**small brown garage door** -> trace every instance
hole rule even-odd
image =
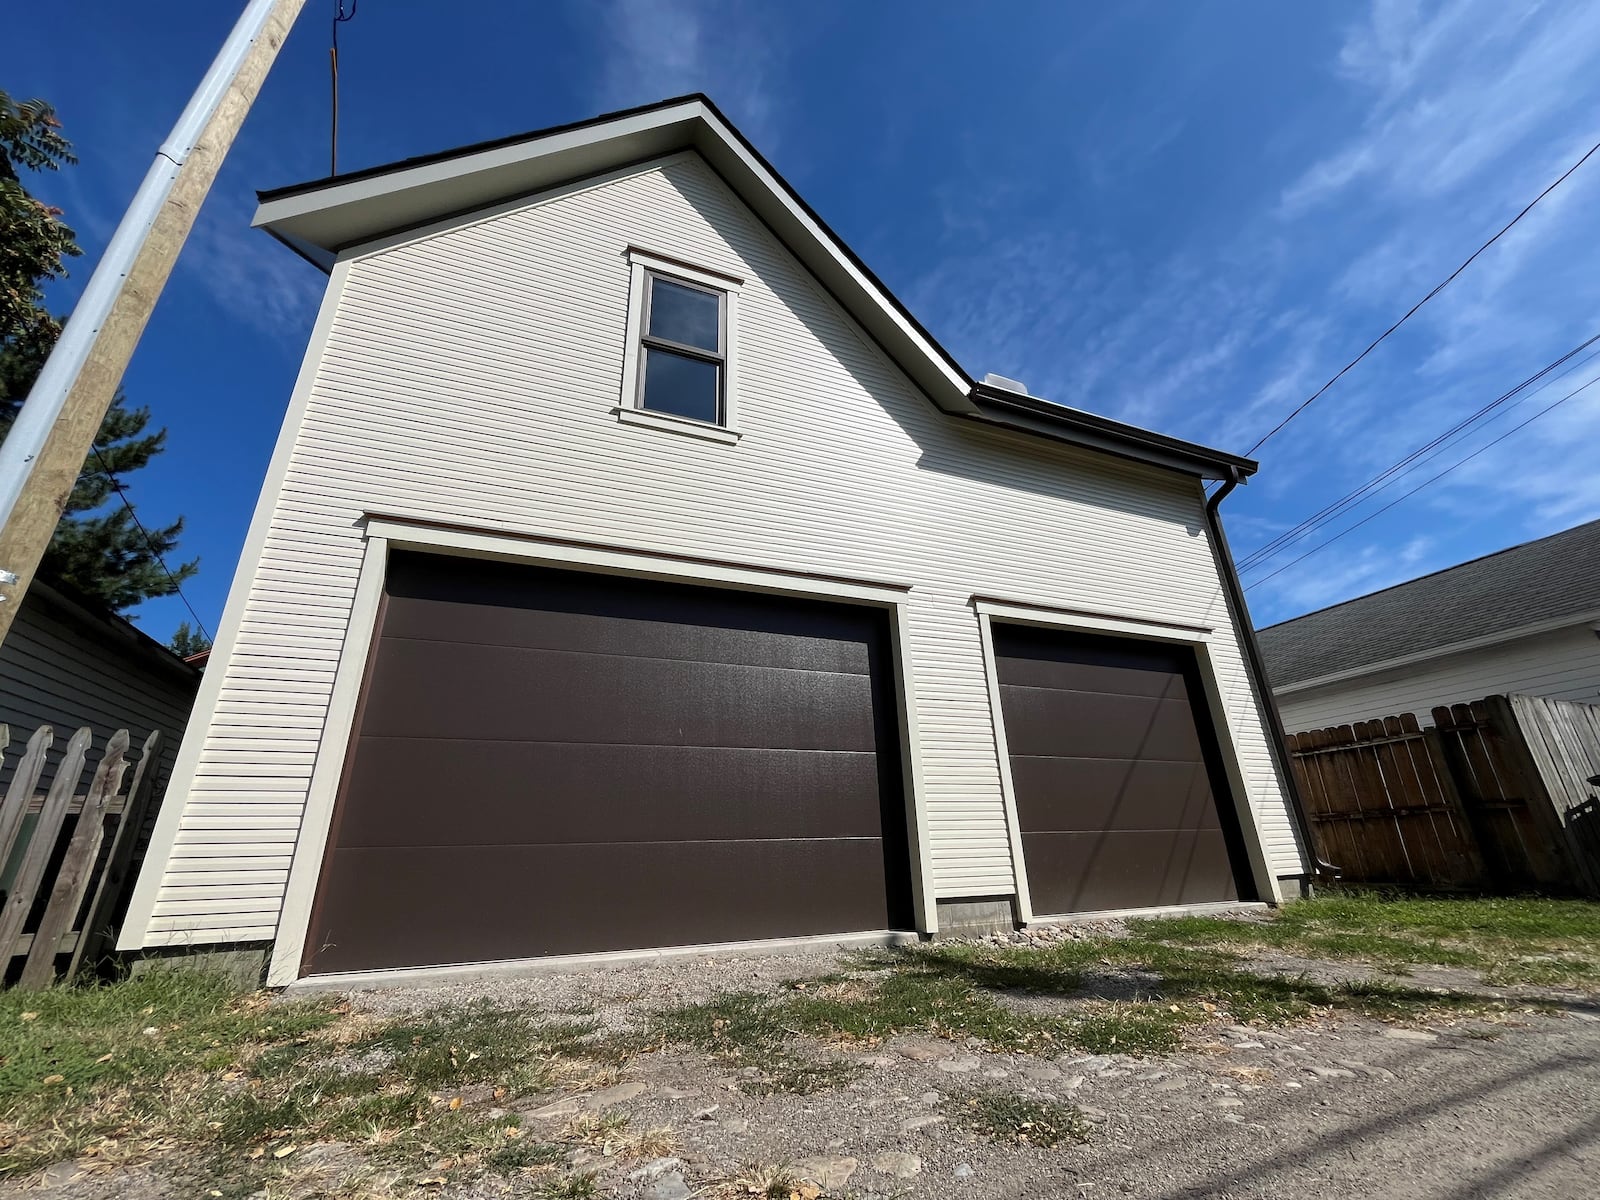
[[[1228,793],[1193,651],[1185,647],[996,624],[993,628],[996,665],[1032,908],[1041,915],[1231,900],[1250,893],[1236,816],[1216,801]]]
[[[728,591],[398,552],[391,557],[382,614],[308,939],[305,969],[311,973],[910,927],[909,870],[886,620],[879,610]]]

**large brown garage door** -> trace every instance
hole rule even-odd
[[[313,916],[304,968],[311,973],[910,927],[909,872],[886,619],[874,609],[445,557],[396,552],[391,558],[380,625]]]
[[[1216,802],[1227,791],[1193,651],[1185,647],[996,624],[993,628],[996,665],[1032,907],[1040,915],[1232,900],[1250,889],[1236,817]]]

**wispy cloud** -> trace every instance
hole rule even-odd
[[[749,11],[724,2],[695,3],[690,0],[609,0],[602,11],[607,53],[600,79],[600,103],[604,108],[623,108],[697,91],[706,93],[769,154],[778,135],[770,86],[776,47],[760,35],[762,23],[746,20]]]
[[[201,212],[179,260],[178,269],[204,289],[224,311],[257,330],[293,346],[304,343],[326,281],[322,274],[250,225],[253,207],[249,193],[231,185],[222,177]]]

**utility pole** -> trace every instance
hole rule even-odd
[[[153,163],[105,251],[0,450],[0,643],[4,640],[52,536],[149,317],[223,161],[305,0],[250,0]]]

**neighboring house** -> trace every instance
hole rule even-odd
[[[1258,636],[1286,730],[1298,732],[1410,712],[1426,727],[1434,707],[1505,693],[1525,693],[1557,699],[1600,704],[1600,520],[1474,560],[1261,630]]]
[[[930,933],[978,921],[1278,896],[1308,871],[1231,609],[1232,566],[1207,514],[1205,480],[1237,481],[1254,463],[1031,398],[1005,381],[974,383],[704,98],[695,97],[265,194],[256,221],[331,276],[234,583],[176,778],[122,936],[124,949],[273,942],[268,979],[794,937]]]
[[[127,727],[135,754],[154,729],[163,735],[156,797],[169,776],[199,686],[200,672],[129,622],[60,585],[41,579],[34,581],[0,650],[0,724],[9,725],[12,745],[0,776],[0,791],[6,786],[24,745],[40,725],[54,726],[55,748],[40,786],[47,786],[60,751],[77,728],[88,725],[93,732],[92,764],[116,730]]]

